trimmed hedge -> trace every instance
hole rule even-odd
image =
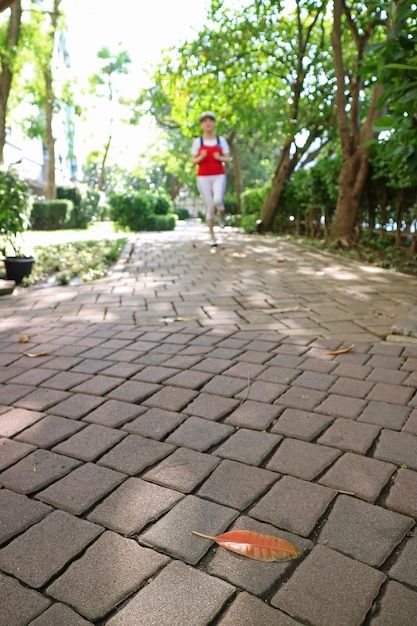
[[[139,191],[131,193],[113,193],[109,195],[110,213],[110,218],[122,228],[135,232],[147,231],[174,230],[176,222],[176,216],[170,212],[172,205],[166,198],[147,193],[143,191]]]
[[[33,204],[30,218],[32,229],[37,230],[56,230],[65,228],[67,217],[71,212],[73,205],[70,200],[54,200],[50,201],[35,201]]]

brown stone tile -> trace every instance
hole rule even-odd
[[[399,469],[394,479],[388,496],[386,500],[386,507],[412,517],[417,518],[417,473],[407,469]]]
[[[92,375],[97,373],[103,370],[108,366],[108,362],[102,359],[83,359],[76,365],[72,369],[73,372],[79,372]]]
[[[9,383],[17,384],[21,385],[38,386],[44,381],[53,377],[56,373],[56,371],[51,369],[49,370],[45,368],[31,368],[33,369],[26,370],[18,375],[9,379]]]
[[[133,380],[136,380],[144,382],[155,383],[155,384],[160,383],[181,371],[177,368],[166,367],[162,366],[154,366],[150,365],[141,370],[133,376]]]
[[[191,492],[198,485],[213,471],[220,461],[218,458],[192,450],[183,448],[179,448],[172,454],[144,474],[144,478],[170,488],[186,493]]]
[[[20,493],[29,494],[44,488],[52,482],[59,479],[78,466],[80,462],[61,455],[56,454],[46,450],[35,450],[17,463],[4,471],[0,476],[0,483],[5,487]]]
[[[152,576],[170,560],[158,553],[139,546],[136,541],[124,538],[107,530],[93,545],[89,547],[83,556],[72,564],[63,574],[48,587],[47,593],[54,598],[72,606],[86,618],[93,621],[102,618]],[[121,575],[120,564],[123,563],[123,575]]]
[[[133,380],[129,380],[121,384],[115,389],[107,394],[109,397],[116,400],[132,403],[139,403],[161,389],[161,385]]]
[[[268,433],[245,429],[242,428],[237,430],[222,444],[215,450],[214,454],[221,457],[230,459],[251,465],[259,466],[272,451],[282,438],[280,436]]]
[[[376,616],[372,617],[370,624],[373,626],[389,626],[393,625],[410,626],[415,626],[417,610],[417,592],[411,590],[397,582],[393,581],[389,581],[380,601],[378,602],[379,610]]]
[[[179,562],[172,562],[150,584],[145,587],[124,606],[121,611],[109,620],[108,626],[136,626],[143,623],[153,623],[159,626],[173,626],[173,624],[192,624],[196,626],[211,623],[224,605],[233,594],[235,590],[231,585]]]
[[[365,398],[375,385],[371,382],[355,379],[356,378],[339,377],[334,384],[328,391],[332,394],[337,394],[350,397],[357,398]]]
[[[59,623],[59,626],[87,626],[91,625],[91,622],[85,620],[66,605],[59,603],[55,603],[38,617],[34,621],[30,622],[30,626],[57,626]]]
[[[396,370],[384,368],[373,368],[367,377],[367,380],[372,382],[379,383],[388,383],[398,385],[407,384],[403,382],[406,381],[408,375],[407,372]]]
[[[325,446],[289,438],[284,440],[267,464],[266,468],[273,471],[296,476],[305,480],[312,480],[326,469],[330,464],[334,462],[341,452]]]
[[[79,419],[85,416],[102,404],[105,400],[102,398],[90,395],[76,393],[59,403],[54,405],[52,409],[46,409],[51,413],[71,419]]]
[[[88,519],[99,524],[124,535],[130,535],[140,532],[149,522],[154,522],[181,500],[184,495],[176,491],[136,478],[129,478],[112,493],[89,514]]]
[[[3,544],[11,538],[19,534],[38,522],[50,512],[51,508],[43,503],[37,502],[23,495],[15,493],[6,489],[0,489],[0,509],[1,513],[0,536],[0,544]]]
[[[268,367],[264,371],[256,376],[257,380],[260,380],[268,382],[288,385],[292,381],[300,374],[299,370],[291,368],[283,367]]]
[[[359,365],[354,363],[350,363],[340,362],[337,366],[332,372],[334,376],[339,377],[344,377],[356,379],[363,380],[367,379],[373,381],[372,375],[373,369],[367,365]]]
[[[121,384],[121,380],[119,378],[101,374],[98,374],[93,377],[75,386],[71,390],[72,392],[88,394],[101,396],[107,394]]]
[[[399,581],[417,588],[417,536],[412,536],[407,541],[397,560],[396,561],[389,571],[389,576]]]
[[[321,403],[326,396],[326,393],[318,390],[292,386],[277,399],[275,403],[284,406],[307,411],[311,411]]]
[[[45,379],[40,386],[52,389],[67,391],[76,385],[77,385],[90,379],[92,377],[90,375],[72,372],[68,372],[68,371],[56,373],[56,370],[50,370],[53,372],[53,376],[49,375],[47,379]]]
[[[20,432],[33,424],[45,416],[42,412],[18,408],[11,408],[11,409],[0,415],[0,436],[5,437],[10,437]]]
[[[237,398],[243,400],[249,400],[270,403],[277,399],[280,395],[286,391],[287,387],[288,386],[257,380],[256,381],[247,383],[246,388],[235,396]]]
[[[84,429],[80,432],[67,439],[54,447],[52,451],[56,452],[85,461],[93,461],[110,448],[115,445],[125,437],[126,433],[117,430],[94,424],[89,425],[85,425]]]
[[[355,419],[359,415],[366,405],[365,400],[335,394],[331,394],[320,403],[316,407],[316,411],[327,415],[331,415],[337,417],[342,417],[351,419]]]
[[[66,418],[50,415],[38,421],[33,425],[17,435],[16,440],[31,444],[41,448],[48,448],[77,432],[86,426],[83,424]]]
[[[167,411],[156,408],[148,410],[142,415],[125,425],[122,429],[128,432],[152,439],[161,440],[163,439],[186,419],[186,415],[180,413]]]
[[[94,423],[113,428],[119,427],[145,412],[146,408],[131,403],[114,400],[109,400],[104,403],[84,417],[83,421]]]
[[[35,449],[35,446],[30,445],[4,438],[0,438],[0,471],[1,471],[11,465],[25,456]]]
[[[395,470],[395,465],[348,452],[341,456],[331,468],[320,478],[319,483],[335,489],[349,493],[367,501],[374,502],[378,497],[381,492]]]
[[[417,470],[417,436],[410,434],[383,429],[379,437],[373,457],[394,463],[398,465],[405,465],[410,469]]]
[[[46,489],[37,494],[36,498],[57,508],[62,509],[76,515],[81,515],[91,508],[95,503],[106,495],[121,483],[126,477],[125,475],[107,468],[100,467],[91,463],[86,463],[53,484]]]
[[[360,422],[365,422],[396,430],[401,430],[411,410],[409,407],[390,404],[383,402],[371,401],[361,413],[357,421]]]
[[[188,495],[177,504],[163,517],[146,531],[139,538],[140,543],[158,550],[192,565],[197,564],[211,546],[211,541],[192,535],[193,530],[214,536],[223,532],[238,515],[236,510],[190,495]]]
[[[264,430],[279,416],[283,409],[281,407],[260,402],[256,402],[251,400],[247,400],[241,404],[230,416],[225,419],[226,423],[236,426],[250,428],[257,430]]]
[[[380,567],[401,542],[414,524],[412,519],[385,509],[345,495],[338,495],[332,510],[321,532],[319,541],[353,558],[375,567]]]
[[[239,362],[224,371],[224,375],[228,376],[232,376],[240,378],[244,378],[246,380],[252,380],[255,378],[265,370],[265,366],[260,364],[254,363],[244,362]]]
[[[384,574],[370,567],[323,546],[316,546],[311,553],[297,568],[292,576],[273,597],[272,604],[302,621],[306,621],[315,626],[334,626],[338,624],[349,624],[349,626],[358,626],[362,624],[385,578]],[[342,588],[344,593],[339,593]]]
[[[15,539],[0,551],[0,567],[5,571],[15,576],[32,587],[39,588],[43,586],[71,560],[72,560],[103,531],[100,527],[87,521],[82,520],[61,511],[55,511],[30,528],[26,532]]]
[[[5,626],[21,626],[29,623],[40,614],[44,612],[50,604],[50,600],[33,590],[22,586],[16,579],[5,575],[0,572],[0,605],[2,608],[2,619]]]
[[[233,365],[234,361],[232,359],[216,358],[212,358],[211,356],[201,360],[195,358],[195,362],[192,366],[192,368],[197,370],[214,374],[220,374]],[[186,358],[191,359],[191,357],[182,357],[182,360]],[[177,366],[180,367],[180,365]]]
[[[405,405],[411,398],[415,391],[415,389],[401,385],[382,383],[376,383],[373,388],[367,396],[368,400],[374,400],[380,402],[385,402],[394,404]]]
[[[287,408],[277,420],[271,428],[271,433],[278,433],[287,436],[309,441],[316,438],[319,433],[329,426],[333,422],[332,418],[317,414],[296,409]]]
[[[14,403],[17,407],[33,411],[44,411],[70,397],[71,394],[63,391],[37,388],[23,398]]]
[[[342,450],[365,454],[372,445],[380,431],[380,427],[372,424],[361,423],[349,419],[339,418],[318,438],[318,443],[334,447]]]
[[[291,384],[297,387],[301,387],[307,389],[311,389],[319,391],[327,391],[335,383],[336,379],[333,375],[322,372],[310,371],[306,370],[301,373]]]
[[[256,615],[256,626],[298,626],[300,623],[277,609],[268,605],[262,600],[246,592],[240,592],[232,603],[223,617],[218,621],[219,626],[235,626],[239,623],[239,626],[254,626],[254,615]]]
[[[247,387],[247,381],[234,377],[223,375],[219,375],[214,377],[202,388],[202,392],[212,394],[228,397],[234,397],[241,391]]]
[[[164,458],[174,450],[174,446],[169,444],[147,439],[137,435],[129,435],[119,443],[102,457],[97,464],[109,467],[117,471],[130,475],[135,475],[142,471],[149,466]]]
[[[198,392],[193,390],[170,386],[167,386],[146,399],[143,402],[146,406],[158,408],[170,411],[180,411],[190,403],[198,394]]]
[[[417,410],[415,409],[414,409],[407,420],[402,429],[402,431],[417,436]]]
[[[166,442],[179,446],[183,446],[203,452],[222,441],[236,429],[231,426],[196,417],[189,417],[172,433],[167,437]]]
[[[336,495],[336,491],[314,483],[309,483],[291,476],[283,476],[270,490],[250,511],[249,516],[270,523],[275,526],[306,537],[310,534],[326,510],[330,503]]]

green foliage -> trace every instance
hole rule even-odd
[[[32,228],[35,230],[56,230],[65,228],[67,220],[67,217],[71,212],[73,204],[71,200],[57,199],[59,200],[45,201],[35,201],[32,206],[31,217]]]
[[[18,176],[13,170],[0,168],[0,250],[4,255],[9,254],[11,249],[16,257],[24,255],[19,241],[19,236],[31,225],[28,217],[30,192],[27,183]]]
[[[81,190],[76,186],[68,187],[57,187],[57,197],[61,199],[67,199],[71,201],[72,207],[67,215],[66,228],[86,228],[98,214],[98,207],[100,196],[98,192],[91,190]]]
[[[242,207],[242,216],[256,215],[258,219],[266,196],[270,188],[270,184],[262,187],[254,189],[249,189],[244,191],[241,196]]]
[[[174,230],[176,219],[174,215],[167,215],[170,208],[170,203],[164,198],[141,191],[132,193],[114,193],[109,196],[110,212],[111,219],[117,223],[120,227],[136,232],[142,231],[165,230]]]
[[[186,220],[190,218],[190,214],[187,208],[176,207],[174,210],[175,216],[176,214],[179,220]]]

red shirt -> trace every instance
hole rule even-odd
[[[222,162],[215,159],[214,156],[215,153],[222,154],[221,147],[217,144],[213,146],[208,146],[204,145],[200,146],[198,154],[201,154],[202,151],[207,151],[206,157],[200,162],[198,167],[197,176],[209,176],[213,175],[224,174],[225,170]]]

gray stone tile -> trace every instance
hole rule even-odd
[[[90,546],[80,559],[72,563],[64,573],[47,588],[48,595],[73,607],[86,618],[93,621],[102,618],[152,576],[169,561],[167,557],[142,547],[133,540],[124,538],[107,530],[94,544]]]
[[[265,404],[265,403],[248,400],[240,405],[230,416],[225,419],[226,423],[236,426],[250,428],[262,431],[267,429],[270,425],[281,413],[283,409],[278,406]]]
[[[38,421],[33,425],[17,435],[16,440],[31,444],[43,448],[48,448],[54,445],[77,432],[85,427],[85,425],[70,419],[53,415],[49,415]]]
[[[117,428],[132,420],[146,411],[146,408],[132,403],[115,400],[109,400],[87,415],[83,420],[84,421],[98,424],[112,428]]]
[[[191,624],[195,626],[205,626],[211,622],[233,594],[235,590],[231,585],[179,562],[172,562],[151,583],[146,586],[113,617],[108,622],[108,626],[137,626],[143,624],[162,626],[167,626]]]
[[[370,401],[365,408],[360,414],[357,421],[360,422],[365,422],[378,425],[385,428],[401,430],[411,410],[408,406],[400,406],[378,401]]]
[[[184,409],[184,413],[212,420],[219,420],[239,406],[240,402],[234,399],[210,394],[201,393]]]
[[[52,451],[56,452],[85,461],[93,461],[113,446],[122,440],[126,436],[125,432],[95,424],[86,425],[84,422],[82,431],[65,440],[58,445],[54,447]]]
[[[79,419],[85,416],[102,404],[105,400],[102,398],[91,395],[77,393],[59,403],[54,405],[52,409],[45,408],[51,413],[72,419]]]
[[[345,495],[339,495],[320,535],[320,541],[346,555],[375,567],[382,565],[396,547],[404,538],[413,525],[413,519]]]
[[[40,420],[45,414],[41,412],[17,408],[12,408],[6,412],[1,414],[0,419],[0,437],[11,437]]]
[[[347,419],[339,418],[318,438],[318,443],[334,447],[342,450],[365,454],[372,445],[380,431],[380,427],[376,425],[363,423]]]
[[[62,511],[55,511],[36,524],[31,527],[0,551],[0,567],[5,571],[13,575],[34,588],[41,588],[71,560],[81,552],[102,532],[102,528],[92,523],[79,519]]]
[[[49,506],[33,500],[24,495],[15,493],[6,489],[0,489],[0,545],[24,531],[32,525],[35,524],[45,517],[52,510]]]
[[[142,471],[149,466],[164,458],[174,450],[174,446],[164,443],[147,439],[137,435],[129,435],[103,456],[97,464],[106,466],[129,475],[135,475]]]
[[[215,468],[221,460],[206,454],[184,448],[179,448],[172,454],[144,474],[145,479],[176,490],[186,493],[193,491]]]
[[[260,465],[265,458],[270,455],[272,451],[281,440],[280,436],[264,432],[256,431],[240,428],[215,450],[214,454],[224,458],[228,458],[237,461],[251,465]]]
[[[15,579],[5,575],[0,572],[0,606],[2,607],[1,626],[23,626],[29,623],[40,614],[44,612],[50,604],[50,600],[33,590],[23,586]]]
[[[300,479],[289,476],[283,476],[270,490],[249,512],[249,516],[270,523],[275,526],[303,536],[308,537],[325,512],[330,503],[336,495],[336,491],[320,485],[306,482]]]
[[[266,468],[270,470],[299,477],[305,480],[312,480],[320,474],[331,464],[337,459],[341,452],[333,449],[329,447],[308,442],[288,438],[283,441],[278,449],[267,463]]]
[[[190,417],[180,425],[166,440],[167,443],[171,443],[178,446],[188,447],[195,450],[203,452],[222,441],[236,429],[231,426],[196,417]]]
[[[143,401],[143,404],[149,407],[153,407],[163,409],[170,411],[180,411],[190,403],[198,394],[198,392],[194,390],[171,386],[167,386],[162,389]]]
[[[104,467],[100,467],[92,463],[86,463],[50,486],[45,490],[37,494],[37,499],[69,512],[75,515],[81,515],[89,509],[100,499],[106,495],[122,482],[126,477],[126,475]]]
[[[269,606],[263,601],[246,592],[240,592],[218,624],[220,626],[296,626],[302,623],[293,619],[279,610]]]
[[[29,411],[44,411],[61,402],[70,397],[70,393],[58,390],[43,389],[39,388],[34,390],[23,398],[14,403],[17,407],[25,409]]]
[[[182,499],[183,495],[176,491],[136,478],[129,478],[112,493],[89,514],[88,519],[99,524],[124,535],[131,535],[139,532],[149,523],[155,521]]]
[[[27,456],[14,465],[5,470],[0,476],[0,482],[3,486],[20,493],[29,494],[39,490],[62,477],[80,465],[80,461],[56,454],[46,450],[36,450]]]
[[[417,610],[417,593],[395,581],[389,581],[381,600],[378,602],[379,608],[378,614],[370,619],[370,626],[415,626]]]
[[[0,471],[1,471],[11,465],[25,456],[35,449],[35,446],[27,444],[4,438],[0,438]]]
[[[360,626],[372,605],[373,601],[385,579],[384,574],[362,563],[355,561],[324,546],[316,546],[311,553],[299,566],[291,577],[273,597],[272,604],[302,621],[307,621],[314,626],[333,626],[341,624],[349,624],[349,626]],[[339,593],[342,588],[344,593]]]
[[[124,425],[122,429],[130,433],[157,440],[163,439],[186,419],[186,415],[180,413],[162,410],[164,409],[153,408],[148,410],[134,420]]]
[[[116,400],[132,403],[139,403],[161,389],[161,385],[152,383],[133,380],[129,380],[120,385],[112,391],[108,393],[109,397]]]
[[[276,433],[295,438],[309,441],[315,438],[333,422],[333,418],[318,414],[297,409],[287,408],[271,427],[271,432]]]
[[[407,469],[399,469],[394,480],[387,498],[385,504],[386,507],[412,517],[417,518],[417,473]]]
[[[76,613],[66,605],[59,603],[55,603],[37,618],[30,622],[30,626],[88,626],[92,624],[92,622],[87,621]]]
[[[139,538],[140,543],[163,552],[169,555],[182,560],[192,565],[196,565],[210,547],[211,542],[192,534],[193,530],[214,536],[223,532],[238,515],[236,510],[190,495],[179,502],[163,517],[143,534]]]
[[[396,561],[389,571],[389,576],[399,581],[417,588],[417,536],[411,536],[407,541],[397,560]]]
[[[374,454],[375,458],[394,463],[398,465],[405,465],[410,469],[417,470],[417,436],[402,432],[395,432],[383,429],[379,437]]]
[[[244,510],[266,491],[271,487],[271,485],[280,477],[276,473],[227,459],[222,461],[214,471],[199,489],[198,495],[227,506],[240,510]]]

